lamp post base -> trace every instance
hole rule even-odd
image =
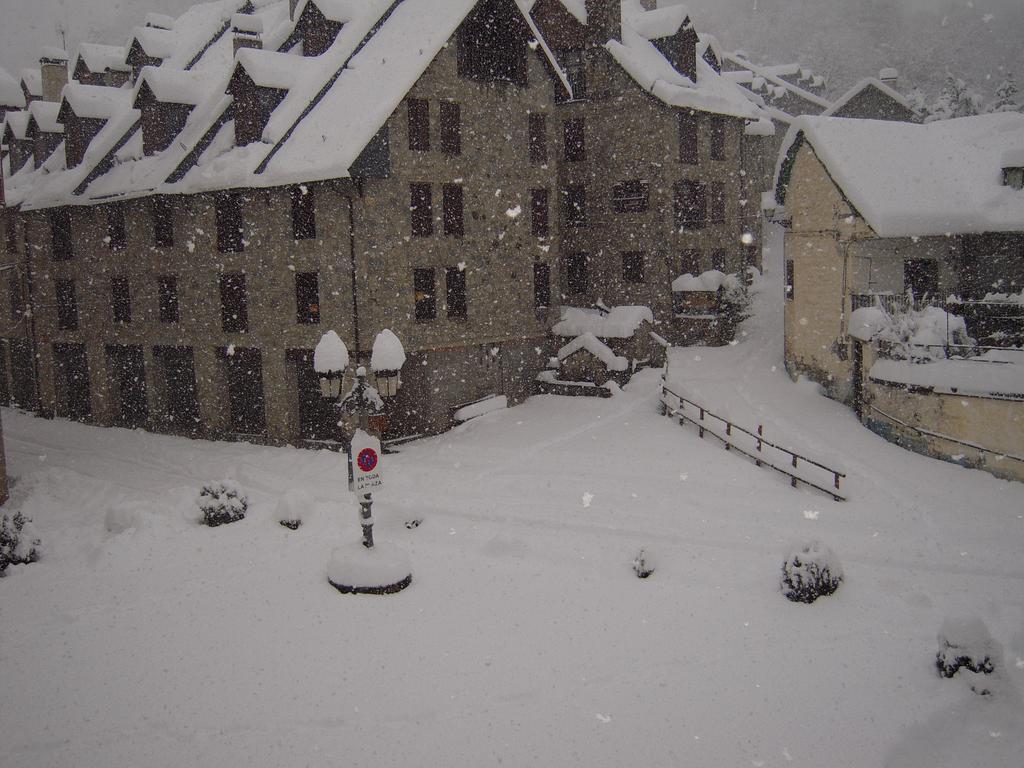
[[[372,549],[365,548],[361,542],[355,542],[335,549],[328,564],[327,572],[328,582],[343,594],[392,594],[403,590],[411,584],[412,577],[410,560],[403,550],[387,543],[376,544]]]

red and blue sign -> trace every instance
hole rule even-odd
[[[372,472],[378,463],[378,456],[376,452],[373,448],[365,448],[358,453],[357,460],[357,466],[364,472]]]

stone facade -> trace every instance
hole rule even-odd
[[[548,332],[562,304],[646,304],[654,310],[660,334],[672,338],[671,282],[690,258],[698,267],[740,271],[759,251],[759,196],[744,167],[761,161],[741,119],[698,113],[698,162],[680,163],[679,111],[643,92],[600,46],[586,56],[590,99],[556,103],[562,87],[540,49],[526,50],[525,83],[483,83],[460,75],[456,34],[426,68],[378,134],[386,160],[374,175],[301,185],[160,196],[28,211],[4,219],[14,287],[0,293],[3,380],[9,401],[65,417],[207,437],[296,443],[337,438],[336,418],[320,401],[311,353],[324,330],[333,329],[347,342],[355,364],[367,364],[376,333],[388,327],[402,340],[407,356],[400,393],[387,404],[387,438],[447,429],[456,407],[495,393],[521,402],[556,347]],[[700,230],[679,230],[674,213],[673,186],[686,178],[721,191],[722,207]],[[642,211],[615,212],[616,184],[633,179],[645,183],[648,201]],[[562,194],[571,183],[585,187],[586,217],[579,227],[566,221]],[[565,255],[587,253],[586,289],[570,292]],[[576,161],[567,156],[565,121],[580,120],[586,156]],[[234,199],[240,212],[241,243],[231,244],[230,204]],[[721,120],[721,157],[712,158],[710,121]],[[52,239],[70,231],[70,258]],[[538,158],[535,142],[542,121],[546,156]],[[743,233],[756,234],[750,249],[740,244]],[[547,195],[542,214],[536,192]]]

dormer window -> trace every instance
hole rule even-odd
[[[235,99],[235,146],[243,146],[260,140],[274,110],[287,95],[291,69],[281,66],[275,66],[277,57],[287,60],[288,55],[252,49],[245,49],[238,52],[238,64],[226,91]]]
[[[300,0],[297,20],[291,43],[302,41],[302,54],[307,57],[319,56],[328,50],[335,41],[343,26],[349,19],[343,4],[330,0],[306,0],[304,3]]]
[[[144,156],[151,156],[166,149],[183,128],[189,115],[194,107],[207,91],[201,77],[187,71],[150,68],[142,71],[140,84],[133,106],[141,111],[141,118]]]
[[[511,0],[483,0],[462,24],[458,32],[458,71],[460,76],[481,82],[510,82],[522,87],[527,86],[527,70],[526,45],[529,31],[518,10]]]
[[[1018,190],[1024,189],[1024,167],[1008,167],[1003,169],[1003,185]]]

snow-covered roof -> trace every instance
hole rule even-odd
[[[879,91],[911,112],[916,112],[910,102],[900,93],[877,78],[868,77],[861,80],[849,89],[833,103],[831,107],[823,112],[823,116],[830,116],[841,110],[854,98],[866,90],[872,88]]]
[[[624,357],[616,355],[611,349],[597,338],[593,333],[588,332],[580,335],[559,349],[557,357],[560,362],[581,350],[585,350],[597,358],[610,370],[623,371],[628,368],[628,360]]]
[[[783,78],[794,77],[803,82],[809,82],[812,87],[817,87],[823,84],[823,79],[813,75],[809,78],[801,75],[811,74],[797,63],[778,65],[758,65],[753,63],[741,52],[723,53],[723,62],[738,69],[723,73],[729,79],[746,86],[756,93],[767,92],[772,98],[779,99],[790,93],[820,110],[828,109],[832,104],[827,100]],[[788,123],[791,116],[786,115]]]
[[[59,108],[59,104],[55,102],[37,101],[32,102],[29,106],[27,111],[34,122],[40,131],[51,133],[63,133],[63,126],[58,122]]]
[[[0,67],[0,106],[11,108],[24,108],[25,104],[25,100],[24,95],[18,82],[5,70]]]
[[[300,17],[308,5],[314,5],[327,20],[344,23],[351,21],[356,16],[356,7],[351,0],[299,0],[295,14],[296,18]]]
[[[42,80],[41,71],[37,68],[22,69],[20,75],[21,83],[27,90],[30,95],[37,98],[42,96]]]
[[[587,13],[585,0],[560,0],[561,3],[572,16],[581,24],[587,24]]]
[[[126,70],[125,61],[126,52],[123,46],[108,45],[93,43],[81,43],[78,48],[75,67],[77,70],[78,60],[82,61],[91,73],[102,73],[108,69],[119,70]]]
[[[653,314],[650,308],[643,306],[621,306],[612,308],[606,312],[595,309],[563,307],[560,321],[553,326],[552,331],[555,335],[567,337],[590,333],[601,338],[630,338],[644,322],[653,324]]]
[[[174,50],[175,36],[171,30],[154,27],[138,27],[133,30],[130,42],[126,47],[129,51],[136,43],[146,56],[163,60],[170,58]]]
[[[27,139],[27,131],[30,115],[26,110],[8,112],[5,117],[5,124],[4,135],[6,139],[9,131],[11,138],[18,140],[23,140]]]
[[[198,72],[150,66],[141,69],[136,94],[144,82],[158,102],[190,105],[194,106],[206,99],[219,83]]]
[[[65,102],[78,118],[108,119],[112,116],[129,108],[131,100],[131,94],[127,89],[74,83],[70,83],[62,90],[62,102],[59,117],[63,112],[63,105]]]
[[[704,272],[698,276],[688,273],[680,276],[674,280],[671,286],[673,292],[716,292],[723,287],[728,290],[738,289],[742,284],[736,274],[727,274],[715,269]]]
[[[647,36],[653,30],[668,30],[680,12],[669,13],[669,8],[645,11],[637,0],[622,0],[622,41],[610,40],[605,46],[611,55],[643,89],[670,106],[713,112],[753,120],[760,118],[764,114],[744,93],[741,88],[715,71],[700,55],[696,57],[697,82],[677,71]],[[654,23],[647,21],[654,13]]]
[[[990,232],[1024,231],[1024,192],[1003,185],[1002,171],[1007,153],[1024,152],[1024,113],[999,113],[920,124],[888,121],[806,116],[795,121],[785,141],[775,187],[784,205],[786,188],[779,181],[787,178],[796,156],[794,144],[807,141],[845,197],[880,237],[898,237]]]
[[[634,31],[644,39],[651,40],[669,37],[676,34],[685,21],[690,17],[686,5],[671,5],[640,13],[633,13],[630,18],[630,23]]]

